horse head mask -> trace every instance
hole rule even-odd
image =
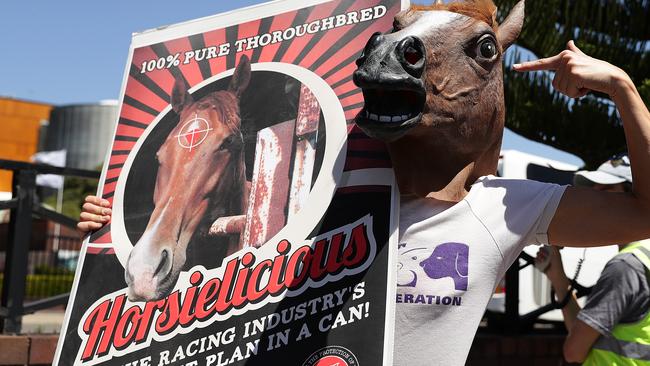
[[[501,25],[496,24],[496,6],[489,0],[468,0],[429,6],[414,6],[396,15],[392,33],[376,34],[371,37],[357,62],[358,68],[354,74],[354,82],[363,90],[365,106],[356,118],[357,125],[369,135],[387,141],[402,191],[411,185],[404,167],[416,168],[415,159],[449,159],[447,164],[436,169],[438,175],[445,176],[440,182],[431,182],[424,190],[411,187],[412,193],[426,195],[428,190],[440,190],[471,162],[475,175],[491,174],[496,168],[505,116],[502,63],[503,53],[518,37],[524,18],[524,2],[520,1]]]

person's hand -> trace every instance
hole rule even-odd
[[[568,41],[567,49],[554,56],[512,65],[513,69],[520,72],[545,70],[556,72],[552,83],[553,87],[562,93],[572,98],[578,98],[584,96],[590,91],[602,92],[613,98],[624,81],[628,80],[629,76],[621,69],[604,61],[586,55],[572,41]]]
[[[110,202],[104,199],[92,195],[85,198],[85,202],[82,207],[82,211],[80,215],[80,221],[77,225],[78,230],[83,234],[85,234],[91,231],[98,230],[110,221],[111,216]]]
[[[554,282],[566,279],[566,275],[563,268],[563,264],[561,256],[558,247],[554,246],[547,247],[541,248],[538,252],[535,260],[538,264],[549,260],[549,263],[547,267],[544,272],[547,276],[551,282]]]

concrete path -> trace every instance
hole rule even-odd
[[[23,317],[22,326],[22,334],[56,334],[60,333],[64,318],[64,310],[60,309],[47,309]]]

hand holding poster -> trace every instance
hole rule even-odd
[[[276,2],[135,35],[126,70],[119,120],[102,176],[100,195],[113,203],[113,221],[93,235],[83,249],[54,365],[253,365],[262,364],[327,365],[391,365],[394,290],[393,261],[396,193],[388,156],[381,143],[369,139],[353,127],[351,121],[362,105],[362,93],[352,84],[353,65],[371,34],[390,30],[394,14],[404,5],[397,1],[317,1],[305,2]]]

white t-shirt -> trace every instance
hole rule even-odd
[[[547,243],[547,230],[566,187],[526,180],[503,179],[489,176],[480,178],[472,187],[468,195],[461,202],[448,204],[429,199],[403,199],[400,208],[400,234],[398,254],[398,273],[394,365],[400,366],[461,365],[465,362],[475,334],[488,302],[498,282],[526,245]]]

